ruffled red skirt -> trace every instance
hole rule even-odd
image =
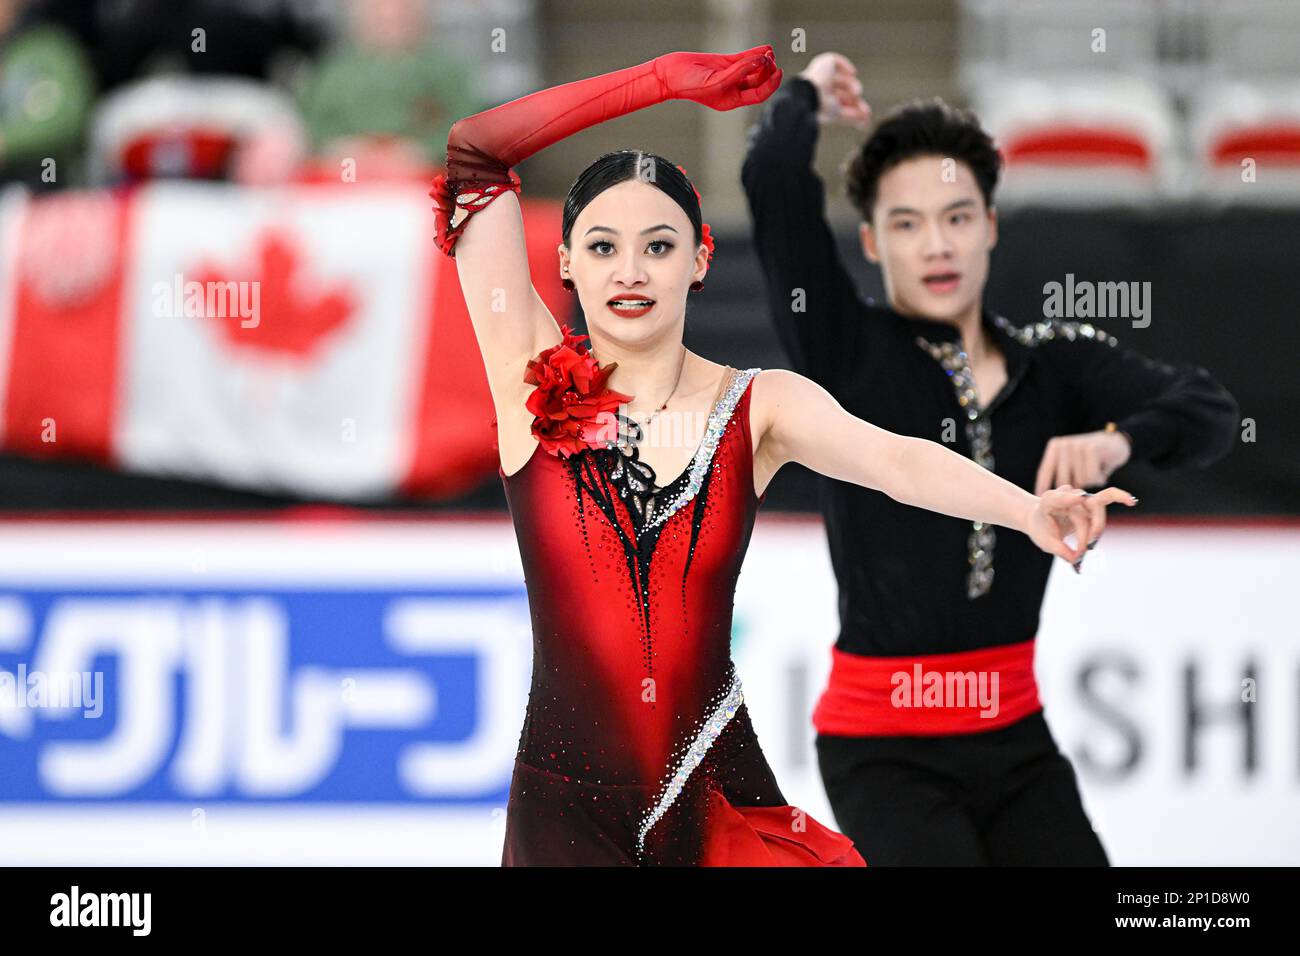
[[[866,863],[849,838],[825,826],[803,811],[793,806],[739,807],[732,805],[720,791],[712,790],[709,795],[710,805],[701,865],[754,867],[771,866],[847,866],[866,867]]]
[[[653,799],[658,787],[584,783],[516,761],[507,808],[503,866],[640,866],[635,850],[637,823],[645,806]],[[695,792],[679,847],[697,865],[739,867],[795,866],[867,866],[849,838],[825,826],[801,809],[788,805],[734,806],[717,787]],[[657,826],[670,826],[672,821],[662,820]]]

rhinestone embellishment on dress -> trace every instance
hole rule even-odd
[[[455,185],[458,191],[454,197],[455,208],[448,224],[451,231],[459,228],[469,217],[473,213],[484,207],[509,187],[502,184],[494,184],[478,185],[478,180],[466,180]]]
[[[652,528],[664,522],[698,493],[720,439],[731,417],[737,402],[752,378],[759,372],[760,368],[749,368],[735,374],[726,392],[709,417],[703,442],[691,462],[688,483],[665,507],[655,509],[653,515],[647,522],[646,527]]]
[[[480,189],[467,189],[457,194],[455,198],[456,204],[463,206],[471,205],[478,207],[486,205],[497,194],[502,191],[502,186],[493,184],[485,186]]]
[[[720,700],[705,720],[703,726],[692,741],[663,789],[655,804],[642,820],[637,834],[637,853],[643,855],[646,835],[663,816],[677,799],[687,779],[701,762],[724,728],[732,719],[743,702],[743,694],[739,678],[733,668],[730,681]]]

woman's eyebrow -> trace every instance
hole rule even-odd
[[[616,235],[620,235],[619,231],[611,227],[601,226],[593,226],[587,230],[583,237],[597,231],[607,232]],[[677,233],[677,230],[669,224],[664,223],[642,230],[640,234],[643,235],[661,229],[666,229]]]

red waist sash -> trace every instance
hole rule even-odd
[[[839,736],[889,736],[967,734],[997,729],[1042,709],[1033,670],[1034,639],[1018,643],[964,652],[896,657],[870,657],[833,650],[830,680],[813,713],[813,723],[818,733]]]

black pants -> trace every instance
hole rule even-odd
[[[816,742],[820,772],[839,829],[854,842],[868,865],[942,865],[1109,866],[1107,855],[1083,808],[1073,767],[1059,750],[1040,711],[993,731],[947,736],[885,737],[846,737],[819,735]]]

